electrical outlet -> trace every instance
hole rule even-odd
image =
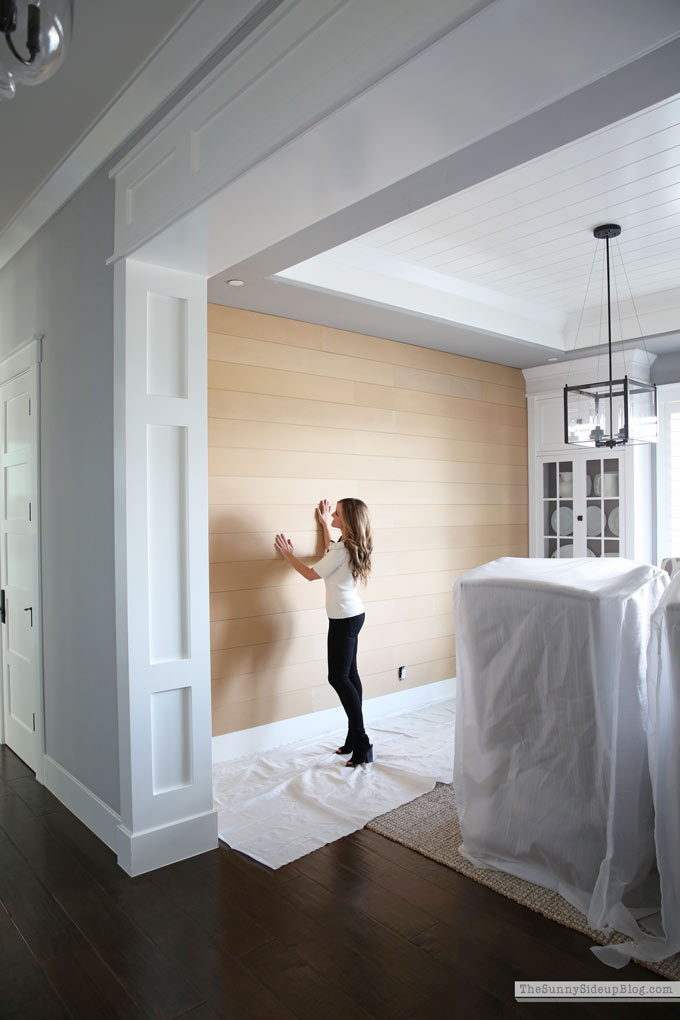
[[[404,680],[406,676],[406,667],[404,666],[400,666],[398,670],[398,677],[400,681]]]

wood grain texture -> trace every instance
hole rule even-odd
[[[326,682],[324,584],[302,580],[274,551],[273,534],[283,530],[293,541],[298,555],[312,565],[324,552],[313,510],[321,498],[361,497],[370,507],[375,541],[374,570],[364,597],[368,615],[360,643],[359,663],[366,698],[445,679],[455,674],[452,584],[463,571],[502,555],[527,555],[528,535],[526,410],[523,377],[517,370],[420,347],[211,304],[208,315],[209,467],[213,729],[217,735],[335,706],[336,695]],[[397,666],[408,665],[407,681],[398,682]]]
[[[524,383],[522,375],[518,370],[405,343],[397,343],[384,339],[327,327],[321,327],[321,349],[390,364],[510,386],[523,391]]]
[[[305,426],[283,424],[279,422],[276,429],[277,447],[281,451],[334,454],[340,450],[358,456],[367,456],[467,462],[478,464],[527,464],[528,454],[526,447],[506,442],[488,443],[393,433],[375,432],[317,426],[312,430]],[[209,448],[245,448],[253,450],[268,449],[271,442],[272,429],[269,422],[227,420],[215,418],[209,420]]]

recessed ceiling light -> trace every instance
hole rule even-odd
[[[239,287],[244,285],[244,281],[239,279],[230,279],[226,281],[229,286],[235,287]]]
[[[556,357],[552,357],[547,359],[548,362],[557,362],[558,360],[558,358]]]

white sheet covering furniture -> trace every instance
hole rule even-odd
[[[655,842],[661,894],[661,916],[644,920],[645,926],[657,931],[656,936],[634,931],[633,941],[613,946],[594,949],[595,953],[606,962],[617,967],[623,966],[632,957],[655,962],[680,952],[680,573],[677,573],[664,593],[652,617],[647,670],[648,712],[648,753],[655,811]]]
[[[666,572],[654,567],[617,558],[558,560],[504,558],[467,572],[454,585],[457,646],[457,701],[454,773],[463,844],[460,851],[477,866],[495,867],[555,890],[585,914],[592,927],[640,934],[636,920],[659,909],[658,882],[654,882],[654,811],[647,742],[646,658],[651,617],[669,581]]]

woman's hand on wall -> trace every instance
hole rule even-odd
[[[285,558],[288,559],[294,555],[294,547],[292,541],[286,538],[286,536],[281,533],[276,535],[274,542],[276,550]]]
[[[303,563],[294,555],[294,549],[292,541],[288,539],[282,533],[275,536],[274,544],[276,549],[294,568],[301,576],[310,581],[320,579],[320,575],[312,568]]]
[[[317,518],[321,525],[323,534],[325,551],[327,552],[330,546],[331,536],[332,518],[333,514],[330,502],[323,498],[316,509]]]
[[[330,502],[326,499],[322,499],[319,504],[316,511],[317,517],[322,526],[325,530],[329,531],[332,526],[332,510]]]

